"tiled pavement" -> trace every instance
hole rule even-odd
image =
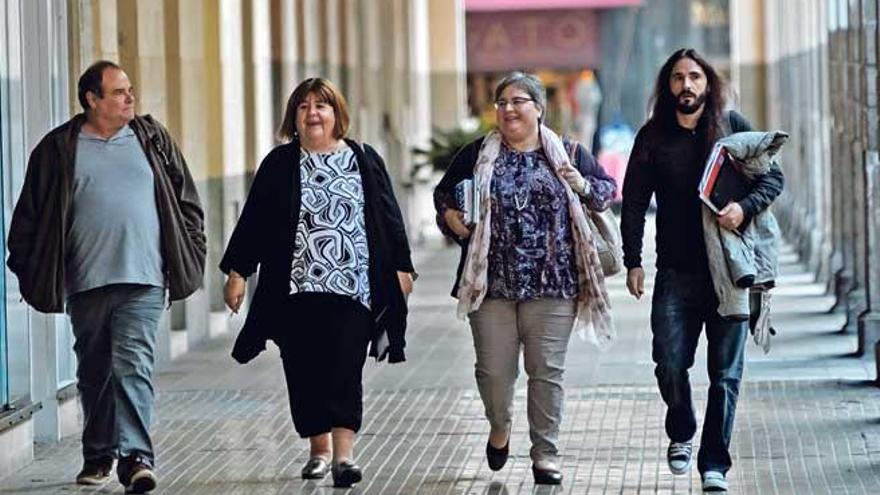
[[[567,399],[561,442],[565,482],[561,489],[535,488],[531,479],[524,405],[524,379],[519,380],[511,460],[500,473],[489,472],[483,453],[487,429],[473,379],[473,352],[466,324],[453,318],[453,304],[447,293],[457,253],[437,247],[420,250],[417,259],[422,276],[412,300],[407,364],[391,366],[369,362],[365,371],[365,424],[356,446],[356,455],[366,474],[364,482],[349,493],[415,494],[598,493],[699,493],[699,475],[672,477],[665,465],[664,407],[654,385],[647,320],[650,303],[626,297],[621,276],[609,280],[620,337],[616,346],[604,355],[573,337],[568,360]],[[841,316],[826,313],[832,303],[789,256],[774,301],[774,323],[780,334],[766,357],[751,342],[732,449],[731,492],[747,494],[880,493],[880,391],[867,383],[871,364],[847,356],[855,347],[854,337],[835,334]],[[228,356],[231,340],[219,339],[165,367],[159,375],[155,432],[161,488],[156,493],[193,494],[284,494],[347,493],[331,488],[329,478],[319,483],[300,481],[298,473],[308,454],[308,445],[293,433],[277,351],[271,350],[247,366],[237,366]],[[37,461],[17,474],[0,481],[0,493],[121,493],[120,486],[112,482],[100,488],[82,488],[70,483],[80,466],[78,440],[71,438],[59,444],[37,446]],[[702,352],[693,371],[697,411],[704,409],[706,378]]]

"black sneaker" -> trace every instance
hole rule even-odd
[[[667,459],[669,468],[672,473],[676,475],[681,475],[687,473],[691,466],[693,449],[692,444],[689,440],[688,442],[670,442],[667,453]]]
[[[157,484],[157,479],[151,467],[145,463],[143,459],[138,456],[129,456],[119,460],[117,467],[117,475],[120,482],[126,489],[125,493],[141,494],[154,490]]]
[[[85,461],[82,469],[76,477],[76,483],[82,485],[88,485],[92,486],[104,484],[110,479],[113,465],[113,458],[90,461]]]

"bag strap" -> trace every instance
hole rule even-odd
[[[733,126],[731,118],[731,112],[726,110],[723,114],[720,120],[721,136],[725,137],[733,134]]]
[[[566,139],[565,146],[567,149],[568,154],[570,159],[570,163],[573,167],[577,168],[577,142],[571,139]]]

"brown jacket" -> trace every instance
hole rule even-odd
[[[66,238],[71,219],[70,212],[77,141],[80,130],[86,119],[84,114],[79,114],[45,136],[30,155],[25,180],[12,217],[7,245],[9,250],[7,265],[18,277],[21,294],[25,301],[39,311],[49,313],[64,312]],[[183,299],[202,286],[206,252],[203,213],[196,187],[182,155],[165,128],[150,116],[136,116],[130,125],[144,150],[155,176],[155,197],[160,223],[161,247],[166,286],[171,300]]]

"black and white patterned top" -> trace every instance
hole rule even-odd
[[[296,233],[290,279],[290,294],[309,292],[329,293],[350,296],[370,310],[369,256],[364,213],[364,194],[355,154],[351,148],[346,147],[337,151],[326,153],[314,153],[303,150],[300,156],[301,200],[300,215]]]

